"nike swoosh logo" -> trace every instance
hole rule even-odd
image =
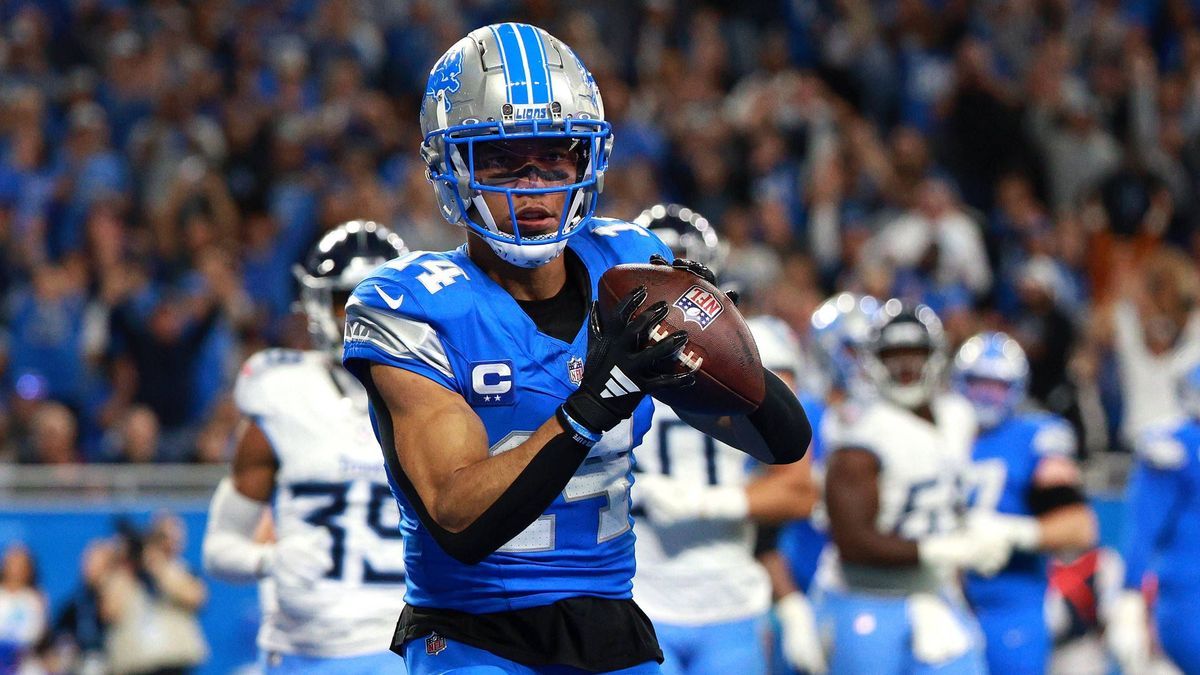
[[[398,298],[393,298],[386,293],[380,286],[376,285],[374,287],[379,296],[380,296],[390,309],[394,310],[398,310],[402,304],[404,299],[403,294]]]

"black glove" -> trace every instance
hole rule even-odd
[[[677,331],[652,344],[648,334],[667,316],[668,308],[665,302],[656,302],[634,320],[629,318],[646,299],[646,288],[639,286],[620,301],[611,315],[602,312],[597,303],[593,303],[589,319],[589,343],[582,382],[577,390],[567,398],[561,409],[572,420],[596,435],[607,431],[631,416],[646,393],[660,389],[690,386],[694,381],[694,373],[674,373],[678,354],[687,343],[686,331]]]
[[[717,282],[715,273],[703,263],[684,258],[675,258],[672,262],[668,262],[665,257],[658,254],[652,254],[649,264],[658,265],[668,265],[676,269],[689,272],[716,286]],[[740,296],[735,290],[725,290],[725,295],[737,306]]]

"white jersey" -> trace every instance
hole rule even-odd
[[[637,566],[633,588],[634,599],[652,620],[687,626],[739,620],[764,614],[770,606],[770,583],[766,572],[753,555],[756,528],[750,521],[692,521],[661,528],[643,517],[635,520]],[[744,486],[752,478],[753,460],[739,450],[715,440],[687,425],[668,407],[656,401],[652,426],[634,454],[639,472],[664,475],[705,485]]]
[[[405,580],[398,508],[388,486],[381,449],[372,432],[365,389],[323,353],[268,349],[248,359],[239,376],[233,393],[239,410],[254,420],[268,438],[278,460],[273,508],[277,540],[313,527],[327,527],[333,542],[333,568],[315,586],[298,588],[272,578],[259,585],[265,617],[257,640],[264,651],[322,657],[340,657],[387,651],[403,602]]]
[[[974,411],[966,400],[954,393],[935,397],[931,405],[935,424],[881,398],[865,403],[855,412],[853,403],[843,407],[835,438],[827,440],[831,453],[843,448],[857,448],[873,453],[878,459],[879,508],[876,520],[877,531],[914,540],[958,530],[965,505],[964,476],[970,465],[971,452],[976,432]],[[845,586],[862,590],[904,593],[940,589],[945,582],[923,567],[877,569],[840,562],[835,554],[822,557],[823,569],[819,577],[836,586]]]

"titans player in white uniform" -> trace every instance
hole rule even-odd
[[[778,467],[762,467],[739,451],[693,429],[668,407],[655,401],[654,423],[635,454],[639,473],[632,493],[636,512],[646,516],[635,521],[637,573],[634,579],[634,598],[653,621],[664,655],[663,672],[673,674],[766,673],[768,662],[766,650],[767,612],[771,603],[771,585],[767,572],[755,558],[755,522],[773,524],[807,516],[816,497],[806,461]],[[672,204],[653,206],[634,220],[669,244],[676,255],[702,262],[715,272],[719,270],[723,257],[720,243],[706,219],[691,209]],[[748,320],[764,366],[791,383],[800,374],[798,344],[787,325],[773,316]]]
[[[315,246],[305,266],[297,269],[310,330],[320,349],[309,351],[273,349],[254,354],[244,365],[235,385],[234,399],[245,419],[229,477],[222,480],[213,498],[203,548],[204,565],[209,574],[230,581],[259,581],[264,618],[258,639],[264,669],[271,673],[403,673],[403,661],[387,649],[403,603],[404,567],[398,511],[392,499],[378,445],[371,432],[365,389],[339,365],[341,309],[350,291],[369,271],[406,251],[400,238],[374,222],[352,221],[330,231]],[[255,541],[255,531],[268,510],[273,511],[274,544]]]
[[[363,280],[347,305],[344,363],[368,388],[372,414],[402,518],[408,579],[407,602],[393,645],[413,673],[658,673],[661,656],[650,622],[632,600],[634,543],[629,497],[633,451],[648,429],[653,407],[646,393],[691,384],[693,373],[675,371],[688,336],[682,330],[654,342],[649,335],[674,303],[656,302],[633,317],[646,298],[645,288],[635,289],[608,311],[594,303],[601,274],[614,265],[672,255],[662,242],[638,225],[593,216],[613,138],[594,79],[569,47],[535,26],[507,23],[479,28],[447,50],[430,75],[421,115],[422,153],[444,217],[467,230],[466,245],[445,253],[410,253]],[[773,374],[764,371],[766,398],[754,412],[730,418],[688,418],[690,422],[770,464],[799,460],[811,431],[794,394]],[[678,259],[675,266],[708,279],[712,273],[700,264]],[[722,311],[737,311],[728,297],[714,297]]]
[[[962,520],[962,476],[967,467],[976,430],[973,410],[960,396],[939,392],[947,358],[941,324],[932,310],[924,306],[909,307],[891,299],[876,312],[869,341],[860,352],[865,377],[877,388],[878,398],[863,404],[857,415],[845,414],[835,438],[829,438],[825,493],[831,537],[838,553],[822,561],[830,566],[830,585],[819,593],[818,615],[823,633],[831,636],[830,673],[986,673],[978,626],[966,612],[952,580],[961,569],[993,574],[1008,560],[1012,543],[1001,534],[971,527]]]

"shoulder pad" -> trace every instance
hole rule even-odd
[[[1151,467],[1161,470],[1177,470],[1182,468],[1187,464],[1188,458],[1187,448],[1177,436],[1178,427],[1174,425],[1166,425],[1153,427],[1141,433],[1135,448],[1136,458]]]
[[[674,257],[670,249],[654,234],[642,226],[618,219],[595,217],[587,224],[587,232],[581,236],[591,237],[598,247],[615,253],[620,263],[645,263],[656,253],[670,260]]]
[[[268,349],[256,353],[246,360],[238,374],[234,388],[234,401],[240,412],[248,416],[261,416],[270,413],[271,403],[278,397],[273,391],[273,384],[278,378],[280,372],[301,366],[305,362],[306,352],[289,349]]]
[[[1065,420],[1053,415],[1040,415],[1030,421],[1034,424],[1034,432],[1031,443],[1034,453],[1040,456],[1055,456],[1074,457],[1077,452],[1077,441],[1075,431]]]
[[[397,258],[380,267],[360,283],[353,293],[355,300],[373,308],[415,317],[441,315],[452,315],[463,309],[462,297],[471,293],[472,274],[462,266],[453,253],[436,253],[417,251]]]

